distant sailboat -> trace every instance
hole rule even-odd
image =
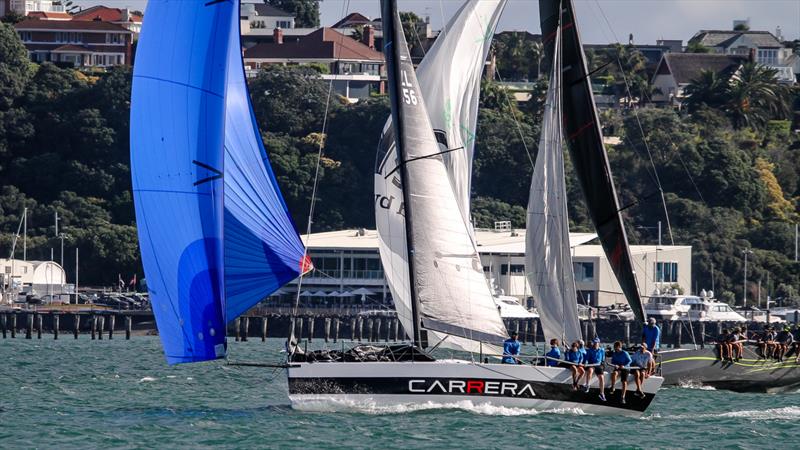
[[[131,168],[140,246],[153,309],[167,361],[171,364],[223,358],[226,354],[226,324],[311,267],[270,167],[249,101],[241,54],[238,1],[205,2],[150,0],[137,49],[131,104]]]
[[[289,397],[295,407],[318,407],[320,402],[366,402],[384,404],[404,404],[426,402],[446,403],[464,401],[475,403],[530,408],[580,408],[585,412],[636,415],[647,409],[661,383],[660,377],[651,377],[643,384],[644,398],[629,399],[628,403],[601,399],[593,385],[590,393],[573,390],[569,369],[518,364],[500,364],[479,360],[437,360],[423,349],[429,345],[446,345],[450,339],[461,339],[478,345],[499,344],[506,337],[506,330],[494,305],[480,262],[469,222],[462,216],[456,191],[450,181],[444,155],[449,150],[440,148],[408,51],[395,1],[385,0],[381,3],[388,76],[388,87],[392,108],[392,125],[397,157],[396,170],[386,175],[397,174],[402,196],[411,317],[409,332],[412,338],[411,346],[361,347],[346,351],[327,350],[293,354],[288,363]],[[443,341],[429,342],[433,334],[444,335]]]

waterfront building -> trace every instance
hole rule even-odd
[[[0,291],[13,291],[38,295],[59,294],[65,292],[67,288],[65,271],[59,264],[53,261],[26,261],[18,259],[0,259]]]
[[[61,20],[44,20],[28,19],[14,25],[16,30],[29,53],[31,60],[35,62],[50,62],[82,68],[95,67],[103,68],[116,65],[129,65],[132,57],[132,32],[118,24],[103,21]]]
[[[304,304],[340,305],[359,304],[386,307],[391,306],[391,294],[385,279],[378,249],[378,236],[376,230],[349,229],[338,231],[315,233],[303,238],[316,269],[304,278],[300,287],[297,279],[273,296],[272,301],[287,304],[293,302],[299,290]],[[524,256],[525,246],[525,231],[511,229],[509,222],[498,222],[496,229],[477,229],[475,234],[482,263],[487,279],[497,291],[515,297],[528,307],[534,304],[525,274]],[[600,245],[590,245],[597,237],[592,233],[570,233],[576,282],[576,301],[594,306],[608,306],[626,301]],[[691,246],[649,245],[632,245],[631,250],[638,283],[642,295],[650,295],[656,289],[677,288],[689,293],[692,287],[691,264]]]
[[[111,23],[119,25],[137,35],[140,33],[142,24],[143,16],[138,12],[133,12],[127,8],[114,8],[101,5],[97,5],[86,9],[83,9],[72,14],[72,20],[79,21],[99,21]]]
[[[16,13],[22,16],[25,16],[34,11],[53,13],[66,13],[65,9],[62,2],[54,0],[0,0],[0,18],[10,13]]]

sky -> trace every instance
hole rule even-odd
[[[784,39],[800,39],[800,0],[574,0],[579,23],[584,42],[600,44],[620,41],[627,42],[629,34],[633,34],[635,42],[641,44],[654,44],[657,39],[681,39],[685,42],[701,29],[731,29],[734,19],[750,19],[751,30],[764,30],[774,32],[780,25]],[[526,30],[539,33],[538,2],[534,0],[509,0],[497,30]],[[359,12],[371,18],[378,17],[380,8],[378,0],[321,0],[322,25],[331,25],[349,12]],[[400,0],[400,10],[412,10],[422,17],[429,16],[434,29],[438,29],[462,5],[462,0]],[[100,3],[110,6],[144,10],[147,0],[78,0],[77,3],[85,7]]]

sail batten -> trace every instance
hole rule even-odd
[[[625,296],[637,319],[643,322],[645,314],[635,275],[627,238],[607,154],[603,142],[602,130],[594,100],[585,57],[577,28],[574,24],[575,16],[572,0],[540,0],[540,15],[546,54],[551,61],[554,50],[554,35],[560,19],[563,24],[561,37],[562,49],[562,85],[564,125],[573,166],[585,198],[589,214],[607,258]]]
[[[490,48],[492,37],[506,0],[485,0],[480,2],[466,1],[452,18],[418,67],[416,73],[439,150],[447,171],[447,176],[458,203],[462,219],[469,224],[470,187],[472,159],[481,79],[486,58]],[[410,331],[412,326],[405,221],[401,178],[398,167],[392,123],[389,117],[383,131],[376,160],[375,181],[375,207],[381,260],[387,283],[392,295],[399,318],[405,329]],[[430,342],[434,343],[448,337],[440,346],[476,352],[487,347],[475,342],[429,329]]]

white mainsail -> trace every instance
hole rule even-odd
[[[525,263],[527,280],[538,308],[545,339],[558,338],[567,343],[582,338],[577,312],[576,291],[570,251],[564,168],[564,149],[561,106],[560,33],[560,27],[555,36],[556,41],[550,80],[541,130],[539,148],[532,177],[527,214],[526,253]]]
[[[481,76],[497,22],[506,0],[488,0],[476,2],[466,2],[455,15],[417,69],[421,93],[426,102],[431,123],[435,131],[440,151],[463,148],[442,155],[447,171],[447,177],[454,193],[462,218],[469,224],[470,180]],[[380,253],[387,283],[392,293],[400,321],[409,333],[412,328],[411,299],[409,284],[405,222],[403,214],[403,197],[390,120],[386,124],[379,148],[375,174],[376,222],[379,235]],[[450,335],[441,346],[478,352],[481,344]],[[447,334],[430,332],[430,341],[434,344],[444,338]],[[471,299],[465,298],[460,306],[467,307]]]

